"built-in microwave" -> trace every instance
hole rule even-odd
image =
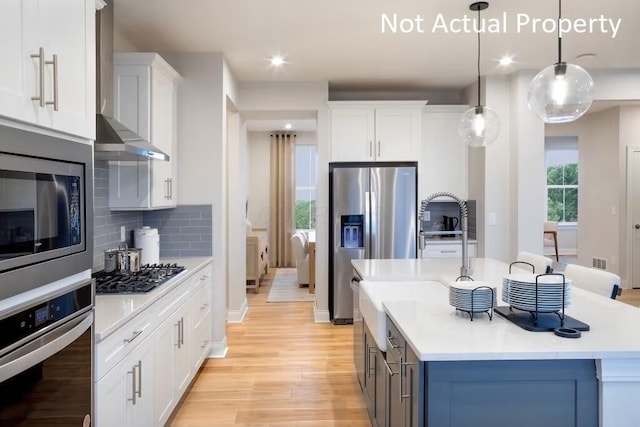
[[[92,264],[93,197],[92,150],[91,145],[0,126],[0,300],[91,268]]]

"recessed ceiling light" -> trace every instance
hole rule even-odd
[[[290,123],[286,123],[284,127],[287,131],[288,130],[292,129],[292,124]]]
[[[279,66],[283,65],[285,61],[284,60],[281,56],[273,56],[271,59],[271,64],[274,66]]]
[[[504,66],[504,67],[512,65],[514,61],[512,56],[503,56],[499,61],[500,66]]]

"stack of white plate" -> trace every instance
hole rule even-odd
[[[480,281],[460,281],[450,283],[449,288],[449,303],[454,307],[461,310],[469,312],[484,312],[489,310],[496,306],[497,294],[496,287]]]
[[[562,310],[563,306],[563,292],[564,294],[564,307],[569,306],[571,299],[571,280],[560,275],[547,275],[538,277],[537,296],[537,312],[554,312]],[[536,275],[531,273],[523,273],[519,274],[509,274],[504,277],[503,284],[502,300],[515,308],[528,311],[536,311]]]

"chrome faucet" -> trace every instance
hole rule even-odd
[[[456,201],[460,208],[461,219],[460,220],[462,235],[462,264],[460,270],[460,276],[471,276],[472,272],[468,251],[468,211],[466,202],[450,192],[438,192],[432,194],[422,201],[419,212],[419,218],[421,222],[424,221],[424,216],[427,206],[433,199],[441,197],[447,197]],[[424,231],[420,230],[419,246],[420,250],[423,250],[425,245],[425,236]]]

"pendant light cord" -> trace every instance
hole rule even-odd
[[[481,87],[480,80],[481,82],[480,71],[480,57],[481,53],[480,32],[480,8],[478,8],[478,12],[477,35],[477,98],[478,96],[477,102],[477,106],[481,106]]]
[[[558,0],[558,63],[562,63],[562,39],[560,25],[562,13],[562,0]]]

